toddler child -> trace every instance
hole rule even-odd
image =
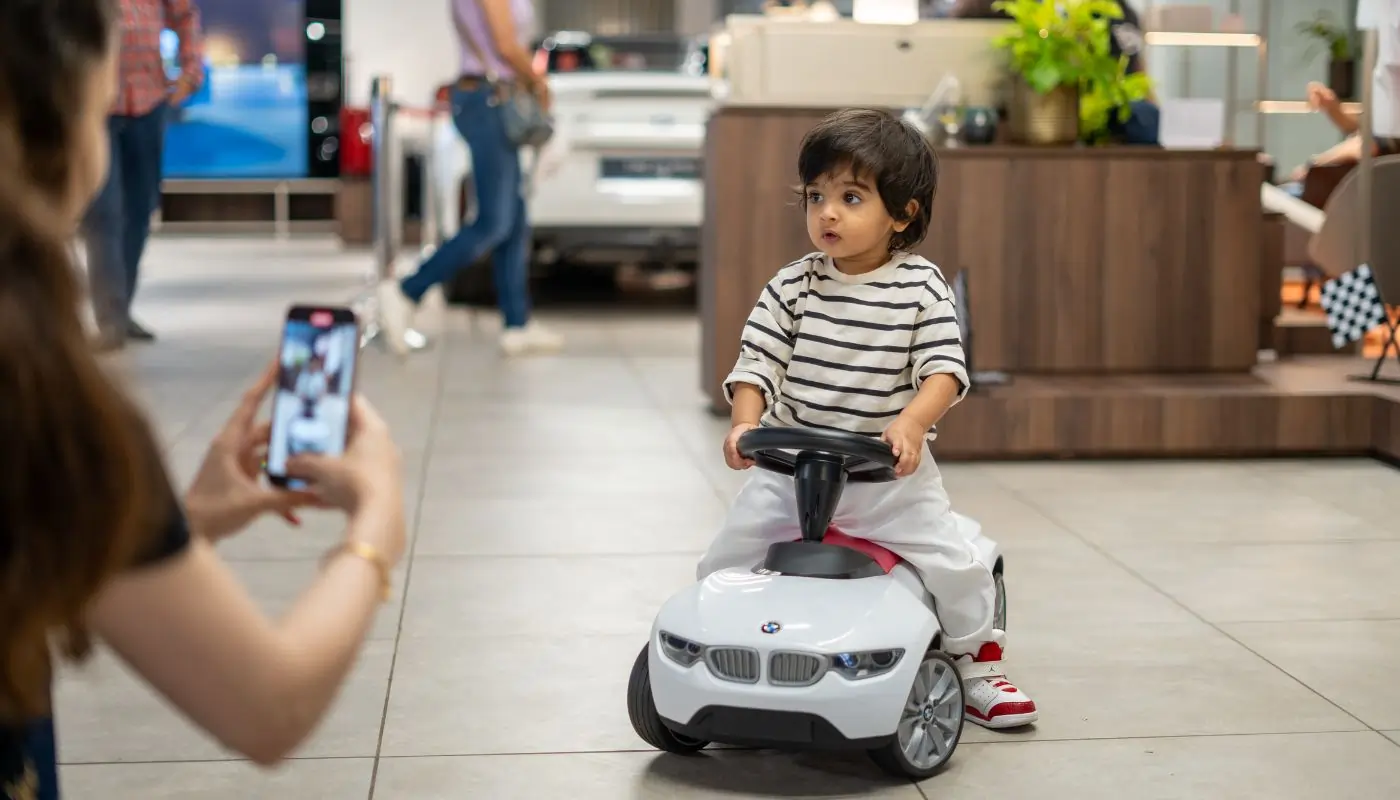
[[[937,180],[937,164],[931,148],[920,132],[885,111],[845,110],[829,116],[809,132],[801,146],[798,169],[809,237],[819,250],[783,268],[765,287],[745,325],[738,361],[724,383],[734,425],[723,444],[727,464],[737,470],[753,466],[736,451],[739,436],[758,425],[823,428],[877,436],[890,444],[897,461],[895,482],[847,485],[832,524],[848,535],[878,543],[910,563],[933,594],[944,631],[942,647],[957,660],[964,684],[968,719],[989,729],[1026,725],[1038,718],[1035,703],[1006,679],[1002,663],[1005,633],[993,627],[996,590],[993,575],[953,513],[936,464],[923,451],[936,435],[936,423],[970,388],[951,290],[936,265],[908,252],[927,235]],[[793,539],[797,514],[791,478],[759,470],[741,488],[722,529],[697,568],[701,579],[719,569],[752,566],[762,561],[771,543]]]

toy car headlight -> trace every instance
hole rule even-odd
[[[847,679],[856,680],[877,676],[889,672],[898,664],[904,653],[902,649],[882,650],[836,654],[831,657],[831,669]]]
[[[681,637],[662,631],[659,637],[660,649],[669,659],[684,667],[690,667],[700,659],[703,654],[704,647],[698,643],[692,642]]]

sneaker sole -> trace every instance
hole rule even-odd
[[[966,721],[991,730],[995,730],[1020,727],[1034,723],[1038,720],[1038,711],[1029,713],[1000,715],[990,720],[983,720],[969,710],[965,715]]]

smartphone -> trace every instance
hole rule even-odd
[[[305,453],[336,455],[343,453],[347,442],[350,405],[355,389],[360,337],[359,323],[353,311],[345,307],[295,305],[288,311],[280,343],[278,379],[273,401],[271,431],[265,470],[270,482],[280,487],[295,489],[305,488],[303,482],[287,477],[287,462],[293,456]]]

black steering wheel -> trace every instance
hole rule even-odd
[[[740,436],[736,446],[740,455],[754,461],[757,466],[776,473],[791,476],[795,474],[799,455],[810,454],[840,458],[849,482],[870,483],[890,482],[896,479],[895,466],[897,461],[889,444],[879,439],[847,432],[807,428],[762,427],[749,430]]]

